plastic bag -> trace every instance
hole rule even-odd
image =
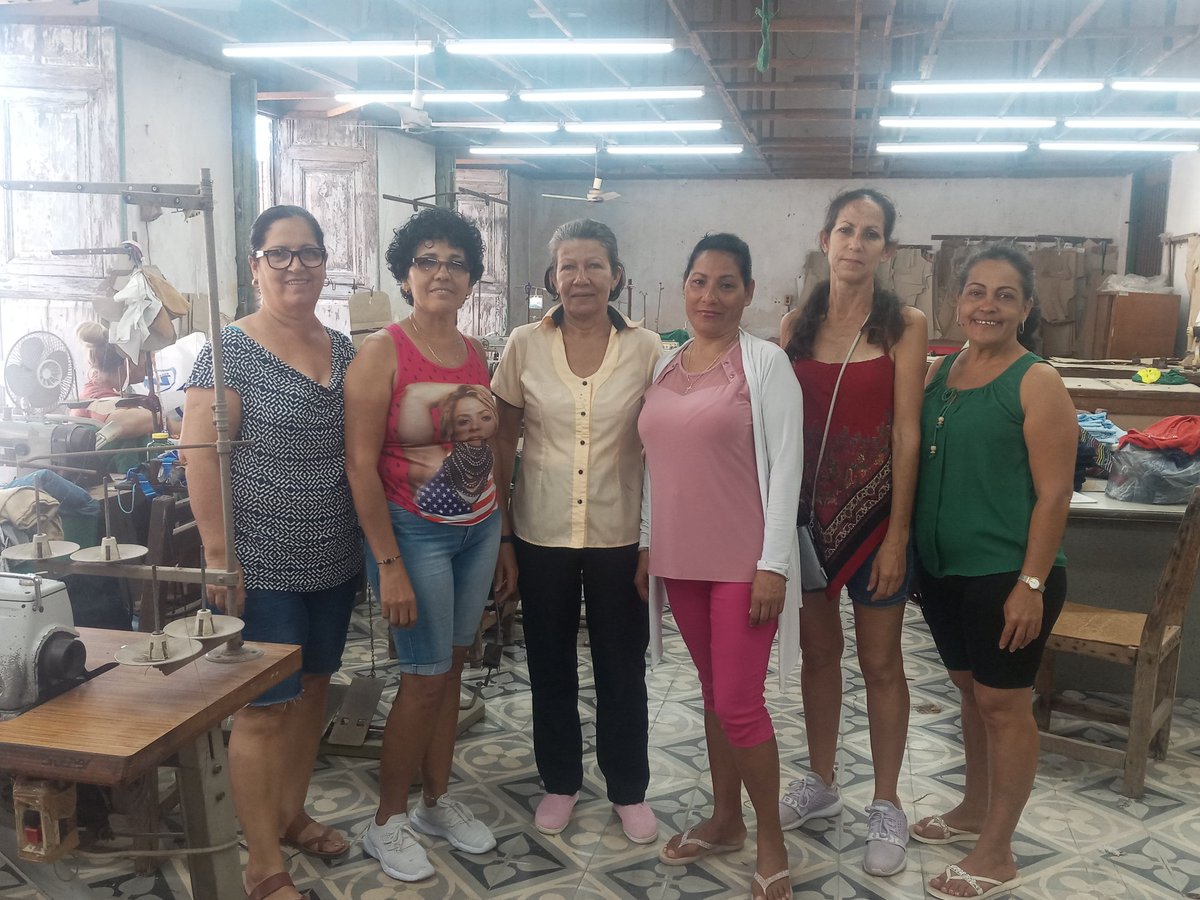
[[[1144,449],[1133,445],[1127,445],[1112,453],[1108,484],[1105,490],[1106,496],[1123,501],[1156,504],[1178,504],[1187,502],[1194,488],[1200,484],[1200,455],[1190,456],[1180,451]]]

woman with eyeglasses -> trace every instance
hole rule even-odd
[[[296,206],[275,206],[262,213],[252,227],[250,265],[261,303],[258,310],[221,330],[230,436],[245,441],[231,453],[235,559],[226,558],[217,454],[211,449],[185,451],[189,491],[209,568],[239,570],[244,582],[234,590],[210,586],[209,595],[217,609],[242,616],[246,640],[298,644],[302,649],[301,671],[276,684],[235,715],[229,750],[231,786],[249,853],[243,884],[251,900],[295,900],[299,897],[281,854],[281,843],[326,860],[346,854],[349,843],[336,831],[313,820],[303,809],[325,719],[326,694],[331,674],[339,669],[362,565],[362,552],[345,472],[343,380],[355,352],[349,338],[322,325],[314,312],[325,277],[326,252],[321,227],[310,213]],[[204,346],[187,383],[181,439],[184,444],[215,441],[212,347]]]
[[[648,844],[657,838],[657,819],[644,799],[649,780],[645,655],[649,639],[648,616],[635,588],[643,466],[636,419],[662,344],[658,335],[626,319],[610,303],[620,296],[626,280],[614,233],[599,221],[580,219],[560,225],[549,242],[551,262],[544,275],[545,286],[561,302],[539,321],[518,327],[509,337],[492,383],[500,408],[498,487],[506,502],[519,436],[524,440],[520,471],[510,504],[515,538],[500,553],[517,563],[533,706],[533,738],[536,764],[545,789],[534,814],[535,828],[548,835],[566,830],[583,784],[584,762],[577,652],[582,593],[595,683],[595,755],[612,806],[629,841]]]
[[[457,727],[462,667],[493,587],[500,601],[512,591],[516,580],[510,557],[497,562],[504,517],[495,497],[492,443],[498,421],[481,343],[457,331],[457,313],[483,273],[483,242],[478,229],[457,212],[436,208],[421,210],[396,231],[385,258],[413,311],[409,317],[367,337],[346,379],[346,451],[349,482],[367,546],[367,573],[391,632],[402,677],[384,731],[378,810],[363,834],[363,847],[391,878],[412,883],[435,873],[417,833],[443,838],[460,851],[481,855],[497,845],[490,829],[473,815],[468,796],[453,799],[447,794]],[[419,774],[424,798],[409,811],[408,794]]]

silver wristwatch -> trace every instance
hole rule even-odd
[[[1034,576],[1023,574],[1018,575],[1018,581],[1024,582],[1031,589],[1040,593],[1044,593],[1046,587],[1041,580]]]

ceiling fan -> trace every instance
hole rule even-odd
[[[597,174],[594,178],[592,186],[584,196],[577,196],[542,193],[542,198],[566,200],[583,201],[597,203],[615,199],[621,196],[617,191],[602,191],[602,178]]]

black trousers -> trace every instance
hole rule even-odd
[[[642,803],[649,780],[647,691],[645,681],[645,656],[648,645],[648,612],[633,586],[638,556],[637,546],[575,549],[534,545],[519,540],[515,542],[533,708],[533,732],[536,763],[547,793],[572,794],[581,789],[583,778],[583,737],[578,705],[579,686],[577,649],[581,588],[584,600],[596,691],[596,748],[598,765],[606,780],[609,801],[622,805]]]

